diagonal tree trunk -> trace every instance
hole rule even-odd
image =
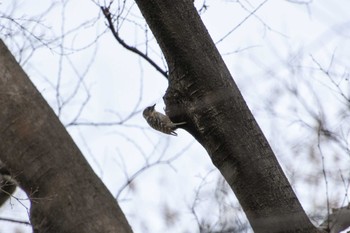
[[[135,0],[164,53],[169,69],[169,86],[164,98],[167,108],[167,113],[174,122],[187,122],[184,128],[196,138],[206,149],[216,167],[220,170],[236,195],[245,212],[254,231],[261,233],[303,232],[307,233],[320,232],[311,223],[298,200],[280,166],[274,154],[251,113],[193,5],[191,0]]]
[[[31,201],[30,218],[34,232],[77,233],[94,232],[111,232],[126,233],[132,231],[114,198],[100,180],[94,173],[69,135],[52,110],[33,85],[1,40],[0,43],[0,155],[0,159],[5,165],[11,174],[18,182],[20,186],[27,194]]]

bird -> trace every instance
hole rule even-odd
[[[154,105],[146,107],[143,112],[143,116],[149,125],[154,129],[163,133],[175,136],[178,134],[174,131],[178,128],[179,125],[183,125],[187,123],[185,122],[175,123],[171,121],[169,117],[166,115],[156,111],[155,108],[156,104],[154,104]]]

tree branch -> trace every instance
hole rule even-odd
[[[327,219],[320,225],[321,229],[327,230],[331,233],[337,233],[342,231],[346,229],[350,226],[350,204],[347,206],[332,210],[333,213],[329,215]]]
[[[27,221],[15,220],[13,219],[0,217],[0,221],[5,221],[15,223],[24,224],[30,226],[31,224],[31,223]]]
[[[159,66],[150,58],[144,53],[139,50],[135,47],[128,45],[125,41],[120,38],[119,34],[115,29],[112,19],[112,15],[109,10],[109,7],[105,7],[101,6],[101,9],[108,23],[108,27],[109,27],[112,33],[115,38],[123,47],[132,52],[135,53],[140,56],[153,66],[157,71],[161,73],[164,77],[168,79],[168,72],[163,70],[160,66]]]
[[[53,111],[26,75],[4,44],[0,40],[0,109],[3,109],[0,113],[0,159],[16,179],[31,201],[30,214],[30,219],[34,232],[69,232],[73,233],[104,232],[112,232],[129,233],[133,232],[119,206],[109,191],[92,169]]]

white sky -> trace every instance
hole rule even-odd
[[[347,66],[341,60],[349,53],[349,7],[349,2],[345,0],[329,1],[325,0],[313,1],[309,5],[295,4],[281,0],[269,0],[250,18],[222,42],[218,43],[219,51],[224,54],[247,48],[241,52],[223,56],[243,94],[274,149],[307,212],[311,212],[316,200],[325,212],[324,183],[320,183],[315,190],[306,186],[302,179],[294,182],[294,178],[302,176],[306,171],[311,172],[316,168],[301,154],[298,160],[291,156],[291,151],[283,146],[287,141],[293,144],[303,143],[311,138],[306,130],[286,120],[276,119],[266,113],[266,100],[270,100],[276,96],[272,91],[286,83],[297,83],[306,101],[313,107],[313,96],[306,87],[309,82],[316,90],[329,113],[333,114],[329,118],[334,119],[339,109],[335,103],[339,96],[330,90],[330,83],[310,72],[310,76],[293,78],[285,66],[286,62],[305,67],[315,67],[309,56],[314,56],[319,62],[327,67],[334,49],[339,59],[335,72],[339,72]],[[194,189],[201,183],[201,178],[214,168],[203,148],[195,142],[190,135],[180,129],[178,138],[169,137],[149,129],[141,115],[137,114],[128,121],[127,125],[136,125],[145,129],[119,126],[99,127],[68,127],[69,132],[81,149],[86,158],[110,190],[115,195],[125,180],[121,166],[130,174],[144,165],[143,155],[131,140],[137,144],[151,161],[155,161],[165,151],[165,158],[169,158],[180,152],[186,144],[194,143],[185,153],[172,163],[175,170],[166,165],[157,166],[148,170],[136,179],[135,190],[124,190],[120,197],[120,204],[135,232],[194,232],[198,231],[195,221],[188,208],[194,197]],[[86,86],[90,92],[91,98],[78,121],[105,122],[119,121],[116,112],[123,117],[127,117],[140,99],[138,110],[156,102],[158,111],[163,109],[162,97],[167,87],[167,81],[140,58],[122,48],[108,31],[98,39],[98,43],[85,50],[71,54],[62,60],[61,86],[60,93],[65,99],[74,88],[78,79],[71,63],[80,75],[89,67],[89,71],[84,79]],[[95,40],[96,36],[105,30],[105,21],[101,15],[100,9],[90,1],[70,0],[62,10],[61,1],[55,1],[58,5],[42,19],[43,24],[49,28],[44,31],[44,27],[38,27],[34,33],[45,32],[45,37],[50,38],[54,35],[60,35],[62,30],[66,32],[89,20],[97,18],[93,23],[87,24],[65,38],[64,43],[66,48],[82,48]],[[52,107],[58,114],[56,92],[48,82],[56,84],[59,76],[60,48],[52,46],[51,50],[45,47],[36,50],[24,67],[34,83]],[[247,11],[234,1],[212,1],[207,1],[209,8],[202,18],[214,41],[218,40],[234,27],[242,22],[262,1],[240,1]],[[19,3],[13,12],[15,18],[28,18],[42,13],[47,7],[48,1],[19,1],[1,0],[0,11],[9,13],[10,6],[15,2]],[[295,115],[290,115],[293,105],[296,101],[281,92],[274,106],[279,115],[286,115],[288,120],[300,117],[312,123],[305,111],[298,107]],[[86,97],[86,93],[82,87],[78,95],[62,109],[59,117],[64,124],[69,124],[79,110],[81,103]],[[121,35],[129,44],[139,44],[144,42],[144,33],[138,27],[126,21],[121,31]],[[0,217],[13,217],[17,219],[25,219],[25,209],[14,200],[7,207],[0,209]],[[169,230],[161,219],[164,205],[177,211],[179,215],[179,223]],[[0,232],[12,232],[16,228],[30,232],[30,228],[1,222]],[[208,183],[205,187],[208,193],[213,192],[218,171],[210,172]],[[153,40],[149,43],[153,49],[149,54],[160,64],[159,51]],[[203,202],[199,215],[204,215],[211,205],[210,195]],[[344,169],[344,175],[349,179],[349,158],[345,158],[340,169]],[[15,54],[19,53],[11,38],[5,38],[0,31],[2,37]],[[142,23],[137,13],[137,8],[135,4],[129,17]],[[341,189],[333,195],[339,199],[344,197]],[[324,153],[334,153],[333,147],[324,148]],[[333,127],[342,127],[341,122],[333,121]],[[235,196],[229,195],[227,202],[234,202]],[[318,177],[321,170],[316,170],[313,174]],[[329,169],[333,170],[333,163],[329,162]],[[200,5],[203,1],[196,1],[196,6]],[[60,26],[64,17],[64,27]],[[23,41],[19,35],[17,41]]]

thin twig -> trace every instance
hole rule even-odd
[[[0,217],[0,221],[5,221],[15,223],[24,224],[30,226],[31,224],[31,223],[27,221],[15,220],[13,219]]]
[[[327,212],[327,228],[325,229],[329,230],[330,228],[330,208],[329,197],[329,193],[328,180],[325,165],[325,160],[321,147],[320,142],[321,132],[319,129],[318,134],[318,141],[317,146],[319,150],[321,156],[322,166],[322,170],[324,178],[326,189],[326,194]]]
[[[246,21],[260,9],[268,0],[266,0],[263,2],[247,16],[238,24],[231,30],[225,35],[214,44],[219,44],[221,42],[226,38],[232,33]]]

